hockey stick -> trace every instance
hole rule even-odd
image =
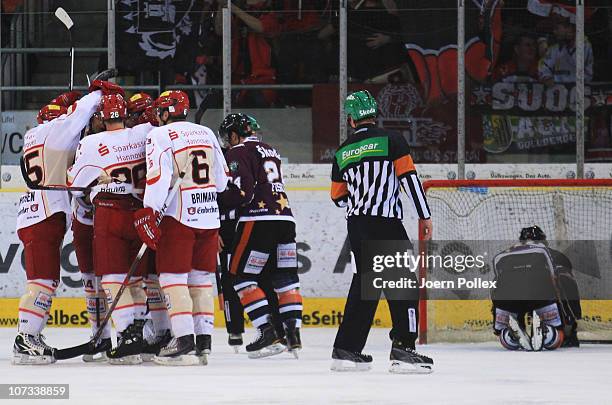
[[[143,243],[136,257],[130,267],[121,286],[107,312],[104,318],[100,324],[96,333],[91,340],[83,344],[63,349],[53,349],[53,355],[56,360],[64,360],[84,355],[94,351],[97,342],[100,338],[106,325],[110,320],[111,316],[126,288],[129,284],[130,279],[135,273],[139,265],[142,258],[147,250],[147,245]],[[159,226],[166,210],[178,192],[181,184],[189,166],[191,165],[195,156],[191,155],[186,165],[179,174],[175,183],[169,193],[160,211],[156,223]]]
[[[55,12],[55,16],[66,28],[68,32],[69,39],[70,45],[70,60],[71,58],[70,67],[70,71],[69,90],[71,91],[73,90],[74,70],[74,46],[71,32],[71,28],[73,27],[74,23],[73,21],[66,11],[62,7],[58,7]]]

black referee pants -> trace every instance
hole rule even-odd
[[[356,266],[356,272],[353,277],[345,306],[342,322],[338,330],[334,344],[334,347],[356,352],[361,352],[365,346],[378,304],[378,300],[361,300],[362,276],[365,272],[371,272],[372,268],[362,268],[362,243],[366,241],[385,240],[409,240],[401,220],[388,218],[367,216],[350,216],[347,221],[348,235]],[[400,340],[410,347],[414,347],[418,334],[418,297],[413,297],[416,299],[388,300],[392,323],[391,338]]]

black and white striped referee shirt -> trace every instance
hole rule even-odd
[[[431,218],[430,211],[406,141],[400,134],[383,131],[371,124],[361,126],[341,145],[336,153],[333,161],[331,199],[340,207],[347,207],[347,217],[363,215],[402,219],[403,215],[400,197],[400,185],[410,197],[420,218],[425,219]]]

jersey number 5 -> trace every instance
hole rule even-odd
[[[43,178],[43,170],[41,166],[36,164],[32,164],[32,160],[37,158],[41,155],[39,150],[35,150],[26,154],[25,154],[23,158],[25,167],[25,171],[28,177],[32,184],[38,185],[42,182]]]

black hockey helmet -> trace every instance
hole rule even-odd
[[[228,140],[232,132],[235,132],[238,136],[243,137],[249,137],[252,133],[251,122],[249,118],[246,114],[237,113],[233,113],[226,116],[221,124],[219,128],[219,133],[223,139]]]
[[[538,225],[532,225],[534,226],[523,228],[521,231],[519,239],[521,241],[525,241],[529,240],[536,241],[546,241],[546,235]]]

